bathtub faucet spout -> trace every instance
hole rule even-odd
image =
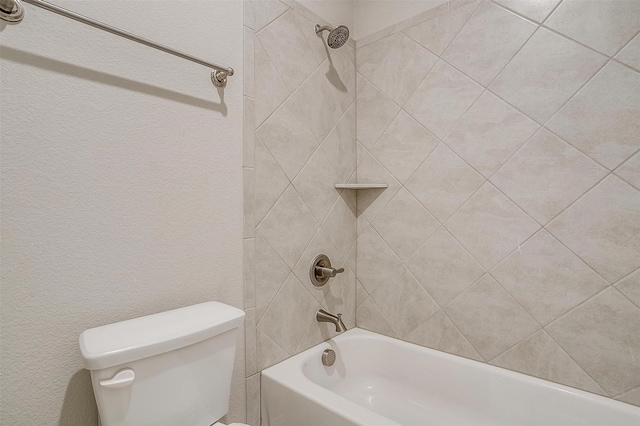
[[[316,314],[316,320],[319,322],[327,322],[331,323],[335,325],[336,331],[340,333],[346,331],[347,329],[343,322],[341,318],[342,314],[338,313],[337,315],[332,314],[328,312],[323,309],[319,309]]]

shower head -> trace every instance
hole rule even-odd
[[[328,46],[333,49],[337,49],[343,46],[348,41],[349,37],[349,30],[346,26],[342,25],[334,28],[328,26],[324,26],[316,25],[315,28],[316,34],[320,35],[324,30],[330,31],[327,41]]]

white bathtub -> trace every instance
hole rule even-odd
[[[262,426],[423,425],[531,425],[558,426],[579,425],[610,426],[619,425],[640,426],[640,408],[571,388],[441,352],[432,350],[359,329],[353,329],[263,371],[261,380]],[[335,350],[338,359],[331,368],[321,364],[321,353],[328,348]]]

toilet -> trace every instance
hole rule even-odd
[[[208,302],[86,330],[80,336],[79,342],[85,368],[90,370],[93,388],[102,426],[225,426],[216,422],[228,412],[238,327],[242,326],[244,319],[244,311],[218,302]]]

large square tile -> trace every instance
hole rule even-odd
[[[441,55],[468,19],[480,2],[474,2],[439,16],[433,18],[412,27],[404,31],[404,34],[411,38],[437,55]]]
[[[291,270],[287,266],[260,234],[257,234],[255,245],[255,292],[256,322],[260,320],[262,316],[289,274]],[[263,271],[269,271],[269,273],[263,273]]]
[[[356,237],[356,218],[357,212],[355,204],[346,192],[342,191],[322,224],[322,228],[326,231],[328,236],[334,243],[339,252],[340,258],[345,258],[354,245]]]
[[[245,26],[243,30],[243,96],[255,97],[255,73],[254,68],[255,64],[254,60],[255,52],[255,34],[253,30]]]
[[[338,122],[342,116],[342,111],[332,92],[331,83],[323,66],[321,66],[299,87],[293,95],[296,104],[305,121],[315,136],[318,142],[321,143]]]
[[[584,152],[611,169],[615,168],[640,148],[640,77],[640,73],[612,61],[549,121],[547,127]]]
[[[294,274],[290,274],[267,310],[258,323],[258,327],[276,343],[290,354],[294,353],[308,326],[309,318],[313,318],[319,306],[319,302],[313,298]]]
[[[255,169],[243,167],[243,238],[253,238],[255,235],[255,226],[254,205],[255,195],[254,197],[255,187]]]
[[[533,33],[538,26],[485,0],[476,10],[443,54],[442,58],[484,86],[488,85],[509,60]]]
[[[294,11],[289,10],[256,34],[266,52],[288,90],[292,92],[314,71],[318,64],[303,33],[300,29]]]
[[[568,206],[608,173],[605,169],[548,131],[541,129],[491,178],[491,182],[540,223],[545,224]]]
[[[483,88],[443,61],[439,61],[433,68],[405,105],[405,110],[439,138],[444,138],[458,120],[480,95]]]
[[[288,91],[281,80],[277,72],[259,41],[255,41],[255,121],[257,127],[289,96]]]
[[[359,141],[371,150],[384,131],[398,113],[400,107],[398,106],[369,82],[360,76],[358,76],[358,93],[356,105],[357,111],[357,136]]]
[[[608,283],[560,243],[545,230],[541,230],[491,271],[492,275],[535,320],[544,325],[549,323],[606,287]]]
[[[567,354],[548,334],[541,330],[525,340],[519,343],[494,359],[491,364],[536,377],[607,396],[600,386],[574,361]]]
[[[444,306],[454,299],[486,272],[481,266],[443,227],[436,232],[406,261],[406,265],[423,286],[440,306]]]
[[[358,71],[372,83],[397,103],[403,105],[438,59],[435,55],[401,33],[398,33],[357,49],[356,64]]]
[[[361,328],[394,338],[398,338],[398,334],[389,323],[380,309],[376,304],[372,297],[369,297],[357,307],[356,314],[357,327]]]
[[[285,262],[289,268],[293,268],[319,226],[312,213],[297,193],[293,186],[289,186],[259,226],[257,230]]]
[[[406,183],[407,188],[436,218],[442,222],[446,221],[486,180],[443,144],[440,144]]]
[[[317,148],[318,144],[314,136],[305,123],[292,98],[288,98],[282,105],[256,132],[260,137],[287,176],[289,180],[293,180]]]
[[[640,351],[640,309],[614,289],[610,287],[546,328],[549,333],[588,374],[595,379],[602,388],[610,394],[615,395],[640,385],[640,364],[637,359],[637,355]]]
[[[331,261],[334,268],[338,268],[342,266],[338,251],[333,243],[322,229],[318,230],[293,269],[293,272],[302,284],[317,301],[321,302],[324,298],[330,286],[334,280],[328,285],[321,287],[317,287],[312,284],[309,275],[310,266],[314,258],[320,254],[324,254],[328,256]]]
[[[363,159],[357,169],[358,183],[385,183],[389,186],[384,189],[372,189],[356,191],[357,203],[358,210],[365,216],[367,220],[372,221],[399,189],[401,185],[379,162],[378,160],[365,150],[362,154]]]
[[[555,236],[610,282],[614,282],[640,266],[640,192],[618,178],[613,176],[609,176],[549,224],[546,228]]]
[[[638,306],[640,307],[640,268],[638,270],[619,281],[616,285],[616,288],[628,298]]]
[[[322,150],[317,150],[311,157],[292,183],[298,193],[305,202],[320,224],[329,212],[339,195],[335,188],[335,184],[340,182],[339,178],[332,167],[328,164]]]
[[[259,224],[281,195],[289,184],[289,180],[264,144],[259,137],[256,137],[255,150],[254,205],[253,203],[255,225]]]
[[[253,0],[254,14],[254,28],[256,32],[260,30],[290,9],[283,3],[277,0]]]
[[[531,38],[489,86],[490,90],[540,123],[544,123],[592,77],[606,62],[606,58],[570,40],[564,38],[541,27]]]
[[[404,111],[400,111],[370,152],[403,184],[438,144],[438,140],[416,121]]]
[[[438,227],[438,223],[433,217],[406,189],[401,188],[383,209],[372,223],[373,226],[387,243],[402,260],[406,259],[419,248]]]
[[[373,228],[370,227],[360,235],[357,240],[357,277],[369,295],[371,294],[381,286],[388,282],[396,282],[398,277],[404,273],[404,266],[398,257]]]
[[[347,182],[355,171],[356,167],[357,154],[356,137],[356,107],[354,103],[343,116],[335,127],[331,131],[323,143],[321,147],[325,157],[328,158],[334,169],[342,182]]]
[[[462,334],[449,319],[443,311],[440,311],[431,318],[408,334],[405,338],[410,342],[441,351],[461,356],[479,361],[483,361],[481,357]]]
[[[640,151],[637,153],[625,163],[615,171],[616,175],[622,178],[640,190]]]
[[[640,3],[636,0],[617,0],[613,1],[591,0],[565,0],[545,23],[549,27],[605,54],[612,56],[640,30]]]
[[[616,59],[636,69],[636,70],[640,70],[640,33],[634,37],[634,38],[629,44],[616,55]]]
[[[543,22],[548,16],[560,1],[561,0],[525,0],[527,1],[519,0],[493,0],[496,2],[512,10],[521,15],[538,22]]]
[[[533,134],[539,125],[491,93],[486,91],[466,113],[444,140],[446,144],[485,177],[490,177]]]
[[[485,268],[489,269],[538,230],[540,226],[494,187],[490,183],[486,183],[483,187],[466,202],[451,218],[445,225],[456,238]]]
[[[374,292],[371,295],[380,309],[401,338],[403,338],[420,325],[424,323],[439,310],[438,305],[403,265],[401,274],[396,276],[393,280],[386,281]]]
[[[490,275],[485,275],[445,308],[446,314],[478,352],[484,360],[488,361],[535,332],[540,327],[511,297]]]

